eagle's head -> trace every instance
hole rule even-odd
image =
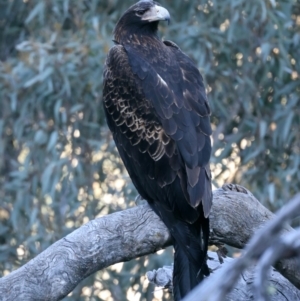
[[[152,0],[141,0],[129,8],[125,12],[121,17],[116,26],[114,32],[116,41],[120,43],[129,35],[133,35],[134,34],[139,35],[152,34],[156,34],[158,26],[159,21],[170,21],[170,14],[166,9],[156,2]]]

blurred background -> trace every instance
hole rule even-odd
[[[136,192],[119,158],[104,119],[102,107],[102,74],[105,57],[113,42],[113,29],[120,15],[135,1],[99,0],[0,0],[0,276],[6,275],[32,258],[54,242],[90,220],[135,205]],[[172,20],[169,26],[162,24],[160,30],[161,38],[173,40],[195,61],[204,77],[212,110],[213,144],[212,170],[215,188],[225,183],[234,182],[245,186],[266,206],[274,211],[284,205],[300,188],[300,0],[184,0],[161,0],[161,4],[169,10]],[[172,262],[172,248],[156,254],[116,265],[93,275],[81,283],[65,300],[168,300],[168,294],[148,284],[144,276],[147,271]]]

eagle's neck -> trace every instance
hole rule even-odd
[[[130,45],[134,47],[145,46],[151,41],[155,44],[159,44],[162,43],[157,34],[158,22],[153,22],[151,23],[150,23],[145,26],[128,26],[121,24],[117,25],[114,33],[115,41],[120,44],[125,45]]]

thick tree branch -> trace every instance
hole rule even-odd
[[[148,206],[143,205],[97,219],[88,223],[57,242],[19,269],[0,279],[0,292],[1,300],[60,300],[73,290],[80,281],[96,271],[118,262],[127,261],[140,256],[152,253],[171,244],[170,236],[164,225]],[[215,192],[211,217],[211,243],[223,243],[242,248],[256,230],[267,221],[273,218],[273,214],[264,207],[245,189],[237,185],[227,185]],[[283,260],[278,266],[282,274],[295,284],[300,283],[300,274],[289,260]]]
[[[97,271],[116,263],[130,260],[143,255],[152,253],[170,244],[170,236],[164,225],[148,206],[141,206],[119,212],[93,220],[73,232],[55,243],[43,252],[23,266],[0,280],[0,301],[17,301],[60,300],[73,290],[78,283],[91,274]]]

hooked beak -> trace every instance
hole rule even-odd
[[[167,9],[157,5],[155,5],[143,15],[142,20],[145,21],[153,22],[156,21],[167,21],[169,25],[170,21],[170,15]]]

